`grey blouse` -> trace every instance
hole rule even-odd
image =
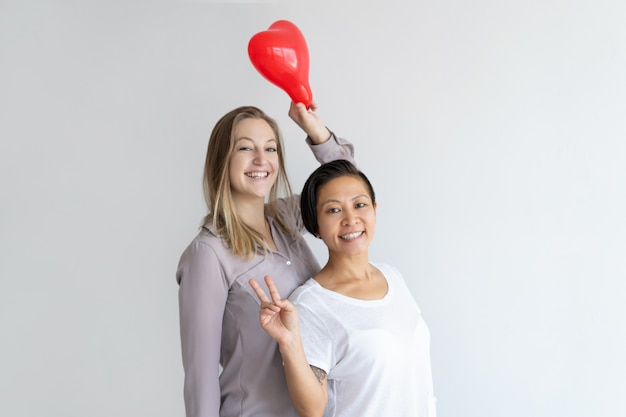
[[[262,277],[266,275],[272,276],[282,297],[288,297],[294,289],[319,271],[319,264],[302,236],[293,237],[281,231],[272,217],[267,216],[278,251],[265,255],[256,255],[249,263],[236,256],[225,246],[212,225],[206,224],[182,254],[176,275],[179,286],[179,311],[183,365],[185,373],[184,396],[187,417],[297,417],[288,394],[281,357],[276,344],[259,325],[259,301],[247,281],[254,278],[268,292]],[[314,146],[308,137],[307,142],[320,163],[341,159],[353,160],[353,145],[333,134],[327,142]],[[295,206],[285,199],[278,202],[278,207],[296,230],[304,231],[299,213],[299,196],[293,196],[298,202]]]

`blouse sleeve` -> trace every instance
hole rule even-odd
[[[355,163],[354,156],[354,145],[346,139],[338,137],[333,133],[331,131],[331,136],[329,140],[321,144],[314,144],[311,139],[307,136],[306,141],[318,162],[322,164],[336,160],[343,159],[350,161],[350,162]]]
[[[184,372],[184,397],[187,417],[218,417],[220,406],[219,366],[222,328],[222,322],[228,291],[228,286],[221,267],[214,250],[204,242],[194,241],[185,251],[181,257],[177,272],[177,279],[179,283],[179,306],[181,341]]]

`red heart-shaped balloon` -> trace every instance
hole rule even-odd
[[[275,22],[265,31],[255,34],[250,40],[248,46],[248,55],[253,65],[262,76],[285,91],[293,101],[304,103],[308,109],[312,101],[312,95],[308,80],[309,72],[309,57],[307,45],[303,35],[296,25],[286,20],[280,20]]]

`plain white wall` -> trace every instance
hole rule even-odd
[[[415,1],[233,2],[228,4],[205,1],[1,1],[0,14],[0,416],[183,416],[182,371],[178,333],[177,287],[173,276],[181,252],[196,232],[204,210],[200,181],[209,131],[221,114],[241,104],[256,104],[278,119],[287,140],[288,168],[296,190],[316,165],[295,125],[287,117],[288,97],[255,72],[246,55],[248,38],[280,18],[291,20],[302,29],[310,49],[312,90],[327,125],[356,144],[358,163],[374,182],[379,198],[378,228],[370,259],[394,264],[403,272],[430,325],[435,383],[441,417],[574,417],[626,415],[626,306],[626,75],[626,7],[624,1]],[[327,256],[319,242],[309,239],[322,260]]]

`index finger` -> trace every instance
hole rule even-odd
[[[248,282],[261,302],[261,303],[266,302],[270,303],[270,301],[263,289],[260,286],[254,279],[250,279]]]

